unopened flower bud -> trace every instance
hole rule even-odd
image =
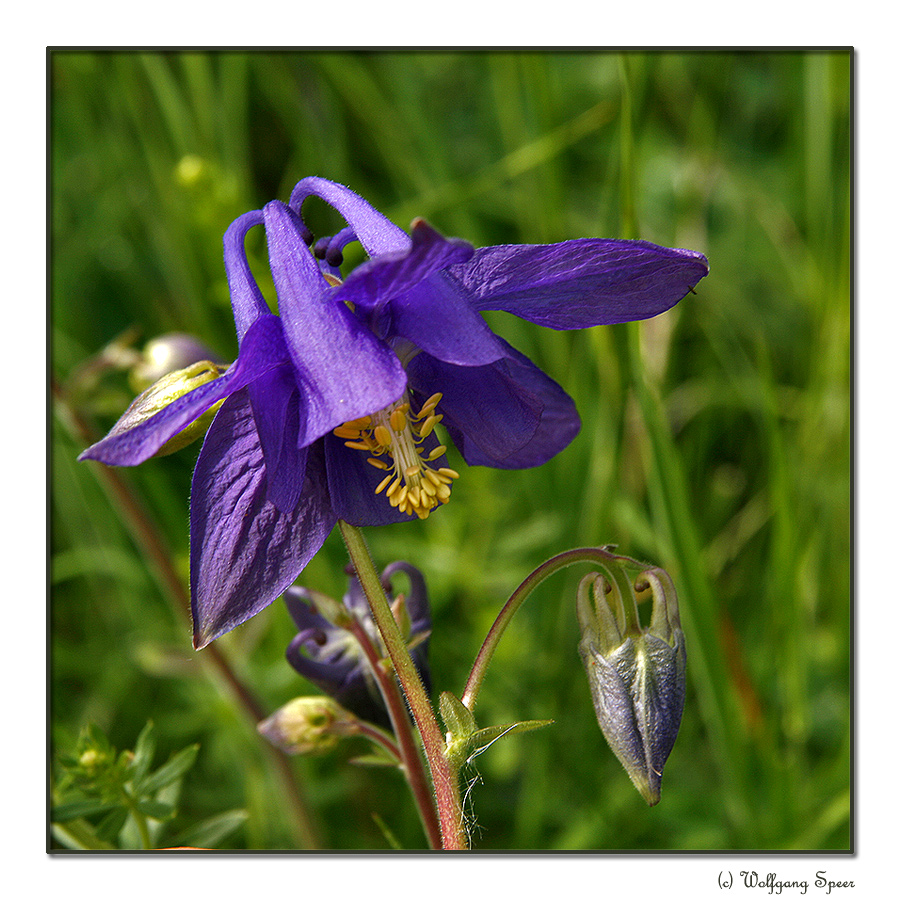
[[[592,573],[580,582],[577,597],[577,614],[582,633],[579,649],[588,677],[598,721],[605,738],[644,799],[652,806],[659,801],[663,768],[677,737],[684,705],[686,653],[674,585],[666,572],[658,568],[642,569],[635,582],[615,560],[635,566],[632,560],[613,557],[602,575]],[[639,625],[635,584],[642,590],[651,589],[653,605],[650,626],[645,629]]]
[[[225,363],[210,348],[193,336],[188,334],[174,332],[161,335],[150,340],[144,346],[139,358],[133,363],[129,376],[132,386],[137,393],[143,391],[165,376],[197,363],[210,361],[218,366]]]
[[[334,748],[343,737],[351,736],[358,733],[358,719],[328,696],[309,696],[295,698],[257,726],[259,732],[273,745],[290,754],[313,754],[326,752]]]
[[[221,376],[227,369],[208,360],[203,360],[165,375],[144,391],[134,400],[110,432],[110,436],[129,430],[157,413],[185,394]],[[206,433],[222,401],[220,401],[164,444],[155,455],[164,456],[181,449]]]

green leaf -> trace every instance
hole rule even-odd
[[[241,809],[234,809],[208,818],[192,826],[181,833],[171,842],[173,846],[187,846],[202,849],[210,849],[215,847],[229,835],[239,828],[248,818],[248,811]]]
[[[55,839],[64,846],[70,849],[93,851],[105,851],[117,849],[114,845],[99,838],[94,829],[87,821],[80,819],[64,824],[52,824],[52,833]]]
[[[160,820],[164,820],[172,817],[175,811],[174,807],[170,804],[147,799],[138,800],[137,807],[138,811],[143,815],[149,818]]]
[[[153,732],[153,721],[148,721],[140,733],[135,744],[133,758],[131,762],[132,780],[137,793],[142,793],[141,782],[149,770],[156,747],[156,741]]]
[[[122,806],[110,811],[98,824],[96,828],[96,833],[98,838],[105,841],[116,842],[121,831],[128,817],[128,809]]]
[[[51,821],[55,823],[62,823],[111,810],[121,805],[115,801],[106,801],[99,799],[89,799],[61,804],[51,809]]]
[[[467,737],[475,731],[475,723],[474,716],[454,694],[445,691],[441,693],[439,700],[439,709],[442,720],[447,731],[455,738]]]
[[[496,741],[514,732],[520,734],[553,724],[553,720],[530,720],[488,727],[479,730],[472,735],[470,741],[471,752],[469,758],[470,760],[486,750]]]
[[[458,769],[465,761],[469,751],[471,737],[475,733],[476,727],[474,716],[462,702],[450,692],[442,692],[439,701],[439,710],[447,732],[446,745],[444,752],[446,757],[451,764]]]
[[[92,748],[104,753],[110,753],[112,749],[111,745],[106,735],[95,722],[90,722],[83,730],[80,739],[79,744],[82,749]]]
[[[143,795],[152,795],[161,788],[173,782],[184,774],[195,762],[200,746],[196,744],[185,748],[176,754],[166,763],[148,777],[141,786]]]
[[[376,752],[351,758],[349,762],[354,765],[370,767],[397,767],[398,763],[396,759],[387,753],[380,754]]]
[[[404,849],[402,845],[394,833],[377,813],[372,813],[372,818],[381,831],[387,842],[392,849],[399,851]]]

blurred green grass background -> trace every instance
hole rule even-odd
[[[112,490],[97,464],[75,462],[89,431],[104,433],[132,397],[123,375],[108,374],[84,391],[83,364],[121,333],[136,327],[144,341],[167,331],[193,332],[230,360],[237,351],[222,262],[221,235],[236,215],[288,194],[300,177],[315,174],[350,185],[401,226],[422,215],[441,231],[479,245],[625,236],[704,251],[712,272],[673,312],[638,325],[557,334],[497,313],[489,323],[570,391],[584,420],[581,434],[566,451],[539,470],[506,472],[464,467],[450,504],[427,521],[366,532],[377,564],[407,558],[426,573],[435,614],[431,657],[436,689],[461,692],[472,659],[502,602],[532,568],[561,549],[606,543],[667,568],[678,587],[689,652],[687,705],[658,806],[649,811],[602,740],[576,649],[575,570],[544,585],[521,610],[500,647],[479,700],[478,724],[553,717],[554,727],[497,743],[469,771],[476,847],[482,850],[847,850],[852,847],[851,588],[851,54],[847,52],[505,52],[155,52],[50,52],[52,205],[51,374],[56,391],[51,422],[51,749],[69,748],[83,724],[94,721],[119,748],[130,746],[148,718],[154,721],[162,753],[199,742],[200,756],[183,789],[179,826],[239,806],[250,816],[225,847],[266,851],[314,844],[337,850],[389,850],[385,828],[408,850],[426,846],[405,785],[396,773],[348,765],[359,745],[278,768],[218,670],[190,648],[189,628],[150,541],[157,532],[180,579],[187,579],[189,482],[197,447],[116,474],[128,495]],[[278,603],[218,643],[218,650],[267,713],[300,693],[313,693],[283,660],[294,629]],[[343,592],[345,551],[334,534],[300,581],[338,597]],[[287,769],[299,785],[312,821],[301,828],[285,785]],[[317,235],[333,233],[339,221],[311,201],[305,209]],[[136,531],[124,496],[138,497],[151,531]]]

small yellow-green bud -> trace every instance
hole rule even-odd
[[[85,769],[90,770],[95,769],[102,760],[101,754],[95,748],[91,748],[84,751],[80,756],[78,761],[80,766]]]
[[[341,738],[359,734],[359,720],[335,701],[326,696],[308,696],[295,698],[257,726],[259,732],[276,747],[290,754],[315,754],[327,752],[335,747]]]

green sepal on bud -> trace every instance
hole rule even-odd
[[[686,656],[684,635],[681,628],[676,591],[668,574],[660,568],[643,568],[636,577],[629,577],[625,568],[636,566],[633,560],[613,558],[602,574],[587,575],[579,584],[576,606],[582,637],[578,648],[586,668],[598,722],[610,747],[647,803],[652,806],[659,801],[663,768],[677,737],[684,705]],[[645,629],[639,625],[636,594],[651,590],[653,605],[650,626]]]
[[[131,404],[116,424],[111,434],[129,430],[156,414],[184,395],[224,374],[228,369],[206,359],[165,375],[140,394]],[[162,446],[154,456],[165,456],[180,450],[205,434],[223,401],[219,401]]]
[[[270,743],[287,753],[294,755],[326,753],[338,745],[341,739],[360,734],[361,724],[359,719],[331,698],[324,696],[307,696],[295,698],[272,715],[258,724],[257,729]]]

